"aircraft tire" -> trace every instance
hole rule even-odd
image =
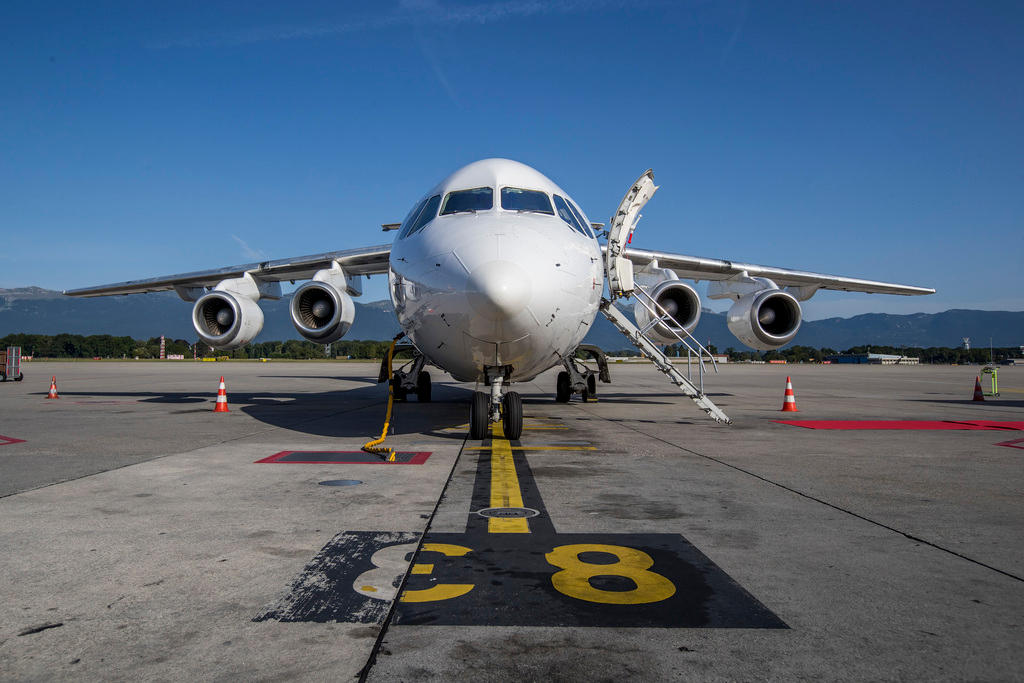
[[[407,390],[401,386],[401,379],[397,373],[393,376],[392,383],[392,389],[394,401],[400,402],[407,400]]]
[[[416,390],[418,402],[425,403],[431,402],[432,398],[431,379],[429,373],[425,371],[421,371],[418,376],[417,381],[417,388]]]
[[[584,393],[583,398],[584,402],[591,399],[596,399],[597,387],[596,375],[592,374],[587,376],[586,382],[587,388]]]
[[[19,374],[15,379],[14,377],[14,381],[19,382],[23,380],[24,379],[24,375],[19,373]]]
[[[489,419],[489,397],[485,394],[481,392],[474,392],[470,408],[470,439],[475,440],[481,440],[486,438],[488,429]]]
[[[521,436],[523,425],[523,417],[521,396],[516,392],[510,392],[506,393],[502,400],[502,425],[505,438],[511,440],[518,440]]]
[[[569,375],[567,371],[563,371],[558,374],[556,384],[556,402],[563,403],[569,402],[572,393]]]

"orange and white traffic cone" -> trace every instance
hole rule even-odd
[[[46,399],[60,399],[57,389],[55,376],[53,376],[51,380],[51,385]]]
[[[980,381],[980,376],[977,376],[974,391],[973,397],[972,401],[984,401],[984,396],[982,388]]]
[[[782,412],[798,412],[795,401],[795,396],[792,385],[791,378],[787,375],[787,379],[783,406],[781,409]]]
[[[225,384],[223,375],[221,376],[214,411],[218,413],[223,412],[230,412],[227,401]]]

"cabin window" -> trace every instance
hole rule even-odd
[[[503,187],[501,191],[501,208],[506,210],[525,211],[553,215],[550,199],[546,193],[539,191],[508,187]]]
[[[443,207],[440,215],[448,215],[465,212],[487,211],[493,208],[493,190],[489,186],[471,189],[449,192],[445,198]]]
[[[581,222],[572,210],[571,206],[565,199],[558,195],[554,195],[554,201],[559,217],[574,229],[584,235],[588,235]]]

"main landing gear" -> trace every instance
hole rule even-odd
[[[606,356],[599,348],[588,345],[581,345],[577,351],[587,353],[598,365],[599,370],[595,371],[575,359],[575,354],[563,359],[563,364],[566,369],[558,374],[556,382],[556,402],[563,403],[569,402],[573,394],[579,394],[584,402],[597,399],[597,380],[606,383],[610,383],[610,375]]]
[[[523,426],[522,400],[519,393],[513,391],[501,392],[509,373],[503,369],[487,368],[490,393],[475,392],[470,407],[470,439],[479,440],[486,438],[489,424],[493,422],[501,422],[503,434],[506,439],[515,440],[521,437]],[[501,373],[492,375],[496,371]]]
[[[415,394],[419,402],[424,403],[432,402],[432,388],[430,374],[423,370],[426,358],[410,344],[396,345],[395,354],[409,349],[413,351],[413,360],[401,368],[394,370],[391,377],[387,377],[386,363],[382,364],[381,372],[378,381],[391,381],[394,401],[407,401],[409,394]]]

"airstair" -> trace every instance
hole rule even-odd
[[[646,357],[701,409],[717,423],[731,424],[731,419],[704,394],[705,357],[709,359],[716,373],[717,365],[713,355],[686,330],[676,324],[664,324],[687,350],[687,376],[684,376],[647,333],[658,324],[675,322],[671,315],[641,286],[634,282],[632,263],[622,254],[641,216],[639,212],[658,188],[653,183],[653,172],[649,170],[637,180],[624,197],[611,221],[605,251],[605,268],[610,297],[601,299],[600,311]],[[650,322],[641,330],[613,302],[618,297],[633,297],[649,314]],[[699,370],[699,385],[694,385],[690,372],[691,361],[695,354]]]
[[[702,345],[696,344],[698,348],[694,349],[686,340],[681,339],[688,349],[688,375],[691,355],[696,355],[699,364],[700,386],[695,385],[688,377],[683,375],[661,349],[646,336],[645,332],[636,327],[632,321],[608,299],[602,299],[600,310],[632,344],[662,372],[687,396],[710,417],[720,423],[731,424],[731,419],[707,397],[703,390],[704,359],[705,353],[714,364],[714,358]],[[637,300],[642,302],[642,297]]]

